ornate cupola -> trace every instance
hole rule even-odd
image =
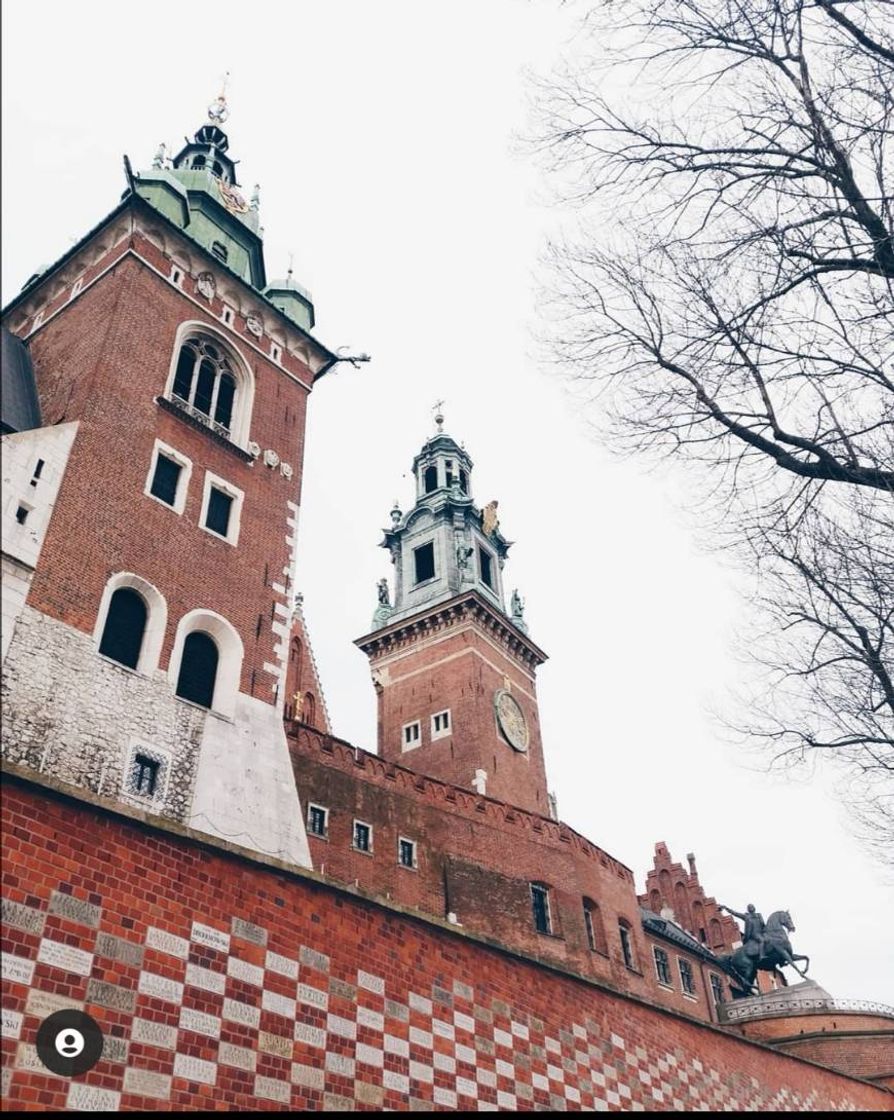
[[[439,409],[435,418],[437,430],[412,461],[416,492],[414,506],[405,514],[395,505],[391,512],[392,525],[384,531],[383,547],[389,549],[394,567],[394,601],[388,617],[393,622],[473,587],[487,602],[505,613],[502,573],[511,543],[500,533],[496,499],[480,509],[474,505],[471,488],[473,462],[465,449],[443,430],[444,417]],[[382,621],[381,609],[376,618]]]
[[[414,458],[415,501],[406,514],[395,502],[382,544],[390,553],[394,569],[393,600],[387,578],[380,579],[372,631],[356,643],[369,657],[379,702],[379,753],[418,771],[540,813],[549,813],[537,708],[535,672],[546,656],[528,637],[521,597],[513,590],[507,612],[503,584],[504,566],[511,543],[501,534],[496,499],[479,508],[472,498],[472,461],[465,449],[443,430],[444,416],[438,407],[435,418],[436,430]]]

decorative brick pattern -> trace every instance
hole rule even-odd
[[[872,1088],[488,948],[462,936],[346,895],[306,877],[291,875],[14,783],[4,799],[9,850],[3,950],[33,965],[33,976],[18,964],[4,985],[3,1050],[11,1107],[80,1110],[230,1109],[471,1110],[739,1109],[792,1110],[885,1108],[892,1098]],[[65,1004],[83,1006],[101,1023],[111,1046],[97,1067],[75,1084],[48,1074],[35,1056],[34,1041],[42,1017]],[[98,909],[99,928],[52,913],[54,891]]]

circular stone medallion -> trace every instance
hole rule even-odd
[[[494,704],[497,721],[500,728],[509,743],[516,751],[527,752],[529,741],[529,731],[526,719],[520,706],[513,696],[506,690],[498,690],[494,697]]]

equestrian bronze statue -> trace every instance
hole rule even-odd
[[[792,966],[800,976],[805,977],[809,966],[809,957],[794,953],[788,935],[795,930],[790,914],[786,910],[772,913],[766,923],[753,904],[749,904],[745,913],[740,913],[726,906],[719,907],[743,922],[742,945],[731,954],[718,957],[719,962],[740,986],[740,995],[757,994],[755,979],[758,971],[774,972],[784,966]],[[797,960],[805,962],[803,970],[796,965]],[[784,985],[786,978],[779,973]]]

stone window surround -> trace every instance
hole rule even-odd
[[[157,669],[167,624],[167,606],[165,598],[151,583],[131,572],[121,572],[112,576],[105,586],[100,602],[93,634],[94,647],[98,653],[112,596],[119,589],[128,588],[140,594],[146,604],[147,616],[137,665],[135,671],[110,660],[120,668],[150,677]]]
[[[201,631],[209,635],[217,644],[219,657],[212,704],[209,713],[232,719],[239,690],[244,652],[242,641],[231,623],[215,612],[200,608],[189,612],[181,618],[178,624],[168,669],[168,676],[172,690],[176,690],[185,639],[190,632]],[[187,703],[191,702],[177,696],[178,702]]]
[[[652,949],[657,981],[660,986],[671,991],[674,990],[670,965],[670,959],[666,951],[659,946],[653,945]],[[663,979],[659,967],[659,953],[664,954],[664,963],[668,975],[668,979]]]
[[[447,737],[452,734],[452,715],[450,709],[446,709],[431,715],[431,727],[430,736],[432,741]],[[446,726],[439,730],[436,730],[436,719],[441,716],[447,716]]]
[[[326,807],[314,802],[308,802],[307,813],[306,817],[308,834],[318,839],[328,840],[329,830],[329,822],[330,810]],[[318,810],[323,813],[324,817],[323,833],[314,831],[311,827],[311,820],[312,810]]]
[[[695,971],[692,967],[691,962],[681,957],[677,957],[677,961],[681,984],[681,990],[684,998],[694,1001],[698,999],[695,985]],[[691,988],[687,988],[684,976],[684,965],[688,966]]]
[[[235,547],[238,543],[244,492],[226,480],[206,470],[203,491],[202,503],[199,524],[201,529],[219,540],[223,540]],[[227,531],[227,535],[223,536],[207,526],[206,520],[212,487],[217,489],[232,499]]]
[[[140,806],[153,805],[164,805],[166,801],[171,770],[174,761],[171,751],[163,747],[152,745],[137,739],[132,739],[127,744],[124,754],[125,761],[122,770],[121,795],[123,799]],[[140,794],[130,788],[130,778],[137,753],[142,753],[161,762],[161,782],[152,795]]]
[[[418,847],[416,841],[399,834],[397,842],[397,861],[400,868],[414,871],[418,870],[418,860],[417,855]],[[401,844],[409,844],[412,849],[412,864],[404,863],[401,859]]]
[[[352,850],[370,856],[374,854],[374,832],[372,824],[354,817],[352,824],[351,843]],[[368,830],[368,848],[362,848],[357,846],[356,841],[356,832],[358,824]]]
[[[224,331],[212,323],[200,320],[188,320],[180,324],[176,332],[169,370],[163,393],[164,398],[171,399],[178,361],[182,345],[191,337],[204,335],[228,357],[231,371],[236,381],[236,391],[228,439],[245,451],[249,442],[249,434],[255,387],[254,376],[246,359]]]
[[[150,463],[150,467],[144,488],[144,494],[157,503],[181,516],[185,508],[188,487],[193,465],[191,460],[163,441],[155,439]],[[159,453],[163,454],[178,464],[182,468],[178,481],[174,504],[170,505],[151,493],[151,489]]]
[[[401,752],[405,753],[416,749],[422,745],[421,726],[421,721],[417,719],[409,722],[403,725],[401,731]],[[407,730],[414,727],[417,729],[417,735],[408,741],[407,734]]]

